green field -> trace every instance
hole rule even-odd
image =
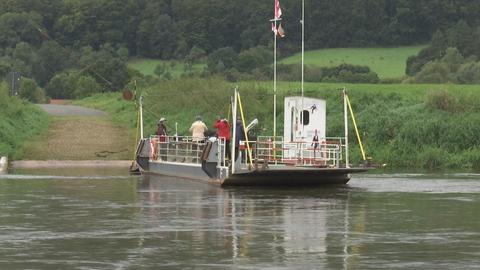
[[[168,70],[173,77],[178,77],[186,72],[185,68],[183,63],[178,61],[168,61],[156,59],[148,59],[142,58],[140,59],[133,59],[128,62],[128,66],[139,71],[145,75],[154,75],[154,72],[157,65],[164,64],[168,67]],[[205,64],[194,64],[191,71],[196,72],[200,72],[204,70]]]
[[[368,66],[383,79],[388,78],[399,78],[405,76],[406,61],[409,56],[415,55],[426,46],[408,46],[410,47],[387,48],[344,48],[324,49],[309,51],[305,52],[305,65],[326,66],[336,66],[344,63]],[[298,53],[290,57],[281,60],[281,63],[290,64],[301,63],[301,54]]]

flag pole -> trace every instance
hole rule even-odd
[[[282,15],[279,3],[279,0],[274,0],[274,19],[271,20],[272,22],[274,38],[274,76],[273,80],[274,100],[274,104],[273,108],[274,112],[273,114],[274,119],[273,124],[273,132],[274,142],[275,144],[276,134],[276,125],[277,111],[276,113],[277,101],[276,102],[277,96],[276,97],[277,88],[277,66],[276,68],[277,60],[277,37],[278,33],[277,22],[281,20],[281,15]]]
[[[273,84],[274,92],[274,107],[274,113],[273,132],[274,140],[275,142],[276,134],[276,90],[277,86],[276,81],[276,61],[277,55],[276,51],[277,43],[277,34],[278,33],[274,32],[274,80]],[[277,29],[277,19],[274,20],[275,29]]]

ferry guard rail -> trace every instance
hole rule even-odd
[[[252,152],[252,158],[255,163],[278,164],[283,164],[295,166],[304,166],[340,168],[344,149],[343,138],[327,138],[319,141],[317,146],[311,142],[284,142],[282,137],[259,136],[256,141],[249,141],[250,148]],[[218,140],[219,147],[216,148],[217,153],[215,153],[217,164],[217,168],[227,168],[231,162],[227,161],[226,154],[231,149],[226,149],[225,138],[209,138],[205,140],[199,141],[192,137],[186,136],[150,136],[150,161],[201,164],[208,154],[204,149],[210,150],[207,142]],[[249,161],[246,144],[244,141],[240,141],[239,152],[241,157],[236,161],[244,167],[248,167]]]
[[[310,142],[285,142],[282,137],[278,137],[274,138],[270,136],[259,136],[256,141],[249,141],[252,151],[252,158],[258,162],[265,162],[271,164],[285,164],[295,166],[306,166],[340,168],[345,146],[343,143],[343,138],[337,137],[328,138],[320,140],[317,144]],[[242,152],[242,157],[248,157],[247,149],[243,146],[246,142],[240,142],[240,149]],[[242,163],[248,165],[247,159],[243,158]]]
[[[150,142],[151,152],[150,160],[159,160],[173,162],[188,163],[201,164],[202,160],[202,155],[209,140],[208,138],[204,140],[199,140],[190,136],[155,136],[150,136]],[[224,157],[226,156],[225,142],[225,138],[213,138],[219,142],[218,153],[219,161],[220,165],[225,166],[226,162]]]

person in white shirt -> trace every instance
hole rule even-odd
[[[206,125],[202,120],[202,117],[198,116],[196,117],[196,121],[191,125],[190,132],[192,132],[192,140],[196,142],[200,142],[204,141],[205,137],[205,132],[209,130],[208,129]]]

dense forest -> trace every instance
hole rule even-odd
[[[30,83],[31,92],[45,91],[49,97],[82,97],[98,91],[113,91],[121,89],[137,74],[126,67],[126,61],[132,57],[143,57],[165,59],[195,59],[200,56],[209,56],[208,71],[213,73],[225,69],[227,75],[250,70],[253,65],[264,65],[271,64],[268,49],[273,41],[269,19],[273,16],[273,1],[246,0],[242,1],[210,0],[59,0],[2,0],[0,4],[0,76],[5,77],[15,71],[32,80],[36,85]],[[306,49],[334,47],[394,46],[427,43],[432,40],[432,45],[408,61],[407,74],[414,77],[428,62],[442,59],[449,47],[457,48],[466,64],[477,61],[469,56],[480,56],[478,49],[474,49],[478,42],[480,1],[448,0],[339,0],[334,1],[306,0]],[[286,38],[279,40],[279,55],[285,56],[299,50],[301,34],[300,28],[301,0],[280,0],[283,12],[282,24],[287,34]],[[367,72],[362,78],[376,78]],[[42,93],[28,96],[41,99]]]

